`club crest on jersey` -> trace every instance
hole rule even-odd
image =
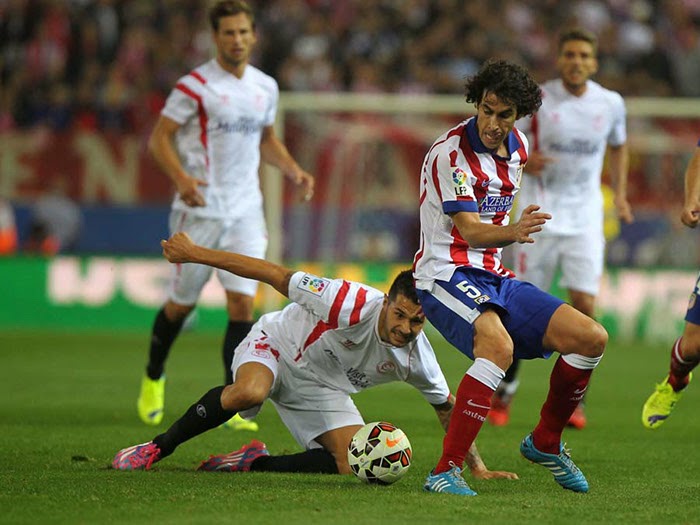
[[[488,195],[479,202],[479,213],[495,213],[507,211],[511,209],[514,199],[513,195]]]
[[[455,189],[455,196],[464,196],[468,195],[467,180],[467,175],[460,167],[455,167],[452,173],[452,179]]]
[[[381,363],[377,364],[376,369],[378,373],[382,374],[391,373],[395,371],[396,370],[396,366],[394,362],[390,361],[386,361]]]
[[[322,296],[329,283],[329,281],[325,279],[315,276],[311,274],[305,274],[297,286],[298,289],[311,293],[318,296]]]

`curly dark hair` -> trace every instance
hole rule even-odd
[[[403,270],[397,275],[392,284],[388,293],[388,297],[392,301],[396,300],[397,295],[401,294],[416,304],[420,304],[415,287],[412,270]]]
[[[542,103],[542,94],[541,89],[526,69],[514,63],[503,60],[490,59],[485,62],[477,73],[468,79],[465,85],[466,101],[479,105],[487,93],[493,93],[501,100],[515,105],[518,118],[536,113]]]

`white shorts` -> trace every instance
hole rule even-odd
[[[171,235],[177,232],[186,232],[196,244],[210,248],[234,252],[257,258],[264,258],[267,246],[267,231],[262,211],[236,220],[227,220],[198,217],[189,212],[180,210],[171,210],[169,224]],[[184,305],[195,305],[214,268],[209,266],[189,263],[173,265],[172,276],[169,298],[176,303]],[[258,285],[257,281],[243,278],[223,270],[215,269],[218,279],[225,290],[255,297]]]
[[[575,236],[534,236],[535,242],[531,244],[513,244],[513,253],[515,260],[515,270],[518,279],[530,282],[545,291],[549,291],[557,269],[561,268],[562,277],[559,284],[562,288],[590,294],[594,296],[598,295],[604,264],[604,255],[605,241],[602,232],[590,232]]]
[[[270,369],[274,376],[274,382],[269,397],[283,422],[300,446],[306,449],[322,448],[315,439],[328,431],[352,425],[364,425],[364,420],[349,395],[320,383],[313,375],[294,365],[286,362],[273,338],[267,336],[255,325],[244,341],[236,348],[232,365],[234,384],[237,370],[243,363],[254,362],[262,364]],[[240,412],[241,417],[250,418],[257,414],[261,407],[259,406]]]

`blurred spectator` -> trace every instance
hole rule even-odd
[[[14,211],[10,202],[2,197],[0,197],[0,256],[6,255],[10,255],[16,252],[18,239]]]
[[[253,62],[267,73],[280,79],[282,89],[292,90],[421,93],[461,93],[463,80],[497,49],[507,58],[526,65],[540,81],[551,76],[556,32],[575,23],[590,28],[600,40],[600,80],[623,95],[652,96],[700,96],[700,2],[693,0],[473,0],[466,2],[455,0],[256,0],[261,41]],[[0,3],[0,131],[46,123],[61,130],[70,124],[66,108],[80,112],[71,121],[81,127],[134,132],[149,126],[144,120],[157,111],[142,112],[142,104],[159,104],[181,72],[207,59],[213,51],[207,27],[205,2],[195,0],[5,0]]]
[[[53,255],[59,252],[70,251],[75,245],[78,240],[82,226],[82,216],[79,206],[68,197],[66,190],[67,184],[65,178],[54,178],[48,190],[35,201],[30,222],[28,240],[24,247],[25,251],[46,255]]]

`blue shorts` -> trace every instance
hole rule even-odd
[[[543,348],[542,342],[551,317],[564,301],[545,292],[527,282],[501,277],[486,271],[472,268],[461,268],[456,271],[449,282],[435,280],[432,292],[418,290],[419,297],[424,313],[433,326],[455,347],[470,358],[474,360],[473,349],[474,323],[479,314],[489,309],[496,310],[514,343],[514,357],[522,359],[547,358],[553,353]]]
[[[698,325],[700,325],[700,304],[698,304],[697,298],[700,293],[700,275],[699,275],[694,289],[690,296],[687,310],[685,318],[685,321]]]

